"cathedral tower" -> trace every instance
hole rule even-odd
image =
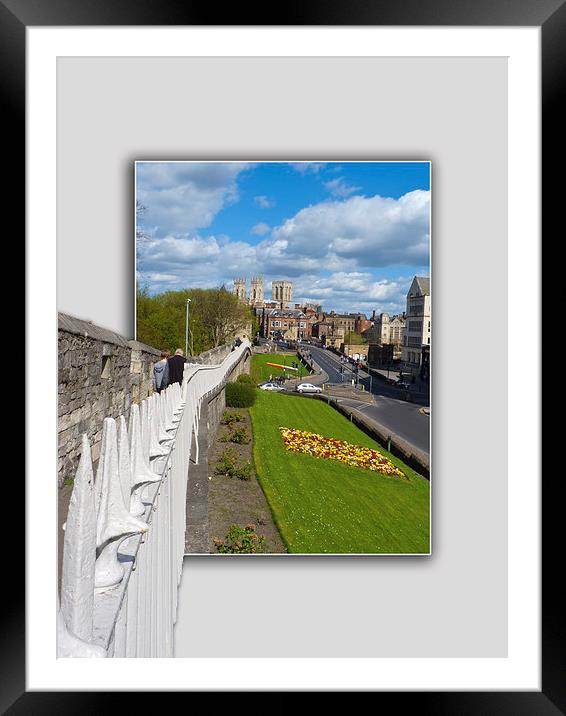
[[[233,282],[234,283],[233,292],[237,297],[240,301],[245,302],[246,300],[246,278],[235,278]]]
[[[282,280],[272,281],[272,301],[278,302],[282,308],[287,308],[292,301],[293,293],[293,282]]]
[[[251,282],[251,286],[249,298],[249,304],[252,306],[264,303],[264,282],[263,277],[252,277]]]

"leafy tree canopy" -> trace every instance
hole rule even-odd
[[[252,329],[252,311],[223,286],[212,289],[187,289],[179,291],[169,291],[151,296],[147,287],[138,288],[136,300],[137,340],[159,349],[173,352],[178,348],[185,349],[186,306],[187,298],[191,299],[189,306],[189,351],[193,356],[233,340],[236,335],[243,332],[249,336]]]
[[[345,334],[344,341],[345,344],[355,345],[359,345],[364,344],[367,342],[365,338],[359,334],[354,332],[349,332]]]

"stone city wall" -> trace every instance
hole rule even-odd
[[[190,356],[188,360],[189,363],[196,363],[206,365],[216,365],[221,363],[231,351],[231,344],[225,344],[202,353],[198,356]]]
[[[128,421],[131,402],[139,403],[152,392],[152,367],[161,354],[159,350],[137,341],[127,339],[121,335],[87,321],[59,312],[58,319],[58,481],[60,488],[66,478],[74,478],[80,457],[81,437],[84,432],[91,441],[93,462],[98,460],[103,421],[107,417],[118,418],[122,413]],[[190,362],[206,365],[215,365],[221,363],[231,351],[231,344],[226,344],[190,358]],[[210,410],[216,427],[225,406],[220,405],[224,398],[224,390]],[[249,356],[234,368],[230,380],[234,380],[242,372],[249,372]]]
[[[187,516],[185,540],[185,553],[190,554],[200,554],[208,552],[209,544],[208,519],[208,453],[212,444],[226,406],[225,386],[227,382],[234,382],[241,373],[249,373],[251,364],[250,353],[246,352],[243,357],[233,368],[226,378],[209,397],[207,401],[202,403],[198,439],[199,446],[199,464],[192,464],[188,475],[187,498]],[[229,354],[231,348],[228,345],[225,356]]]
[[[73,478],[80,458],[81,435],[86,432],[91,442],[93,461],[98,460],[103,420],[107,417],[117,418],[121,413],[128,417],[131,403],[141,401],[152,392],[152,365],[159,357],[160,352],[156,349],[136,341],[130,341],[120,335],[89,322],[59,312],[58,339],[58,480],[60,487],[66,478]]]
[[[207,423],[208,432],[207,447],[210,447],[213,441],[221,419],[226,406],[224,384],[215,394],[211,396],[208,402]],[[242,373],[249,373],[251,364],[250,354],[247,354],[245,358],[235,365],[226,382],[235,382]]]

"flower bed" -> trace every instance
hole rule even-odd
[[[307,454],[320,459],[329,459],[336,460],[351,466],[369,470],[388,476],[405,477],[404,473],[399,470],[389,459],[376,450],[332,438],[324,437],[315,433],[280,426],[280,431],[287,450]]]

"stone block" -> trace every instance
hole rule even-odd
[[[71,433],[71,429],[72,428],[68,427],[65,429],[63,429],[59,431],[58,436],[58,445],[61,446],[65,445],[71,438],[72,437]]]

